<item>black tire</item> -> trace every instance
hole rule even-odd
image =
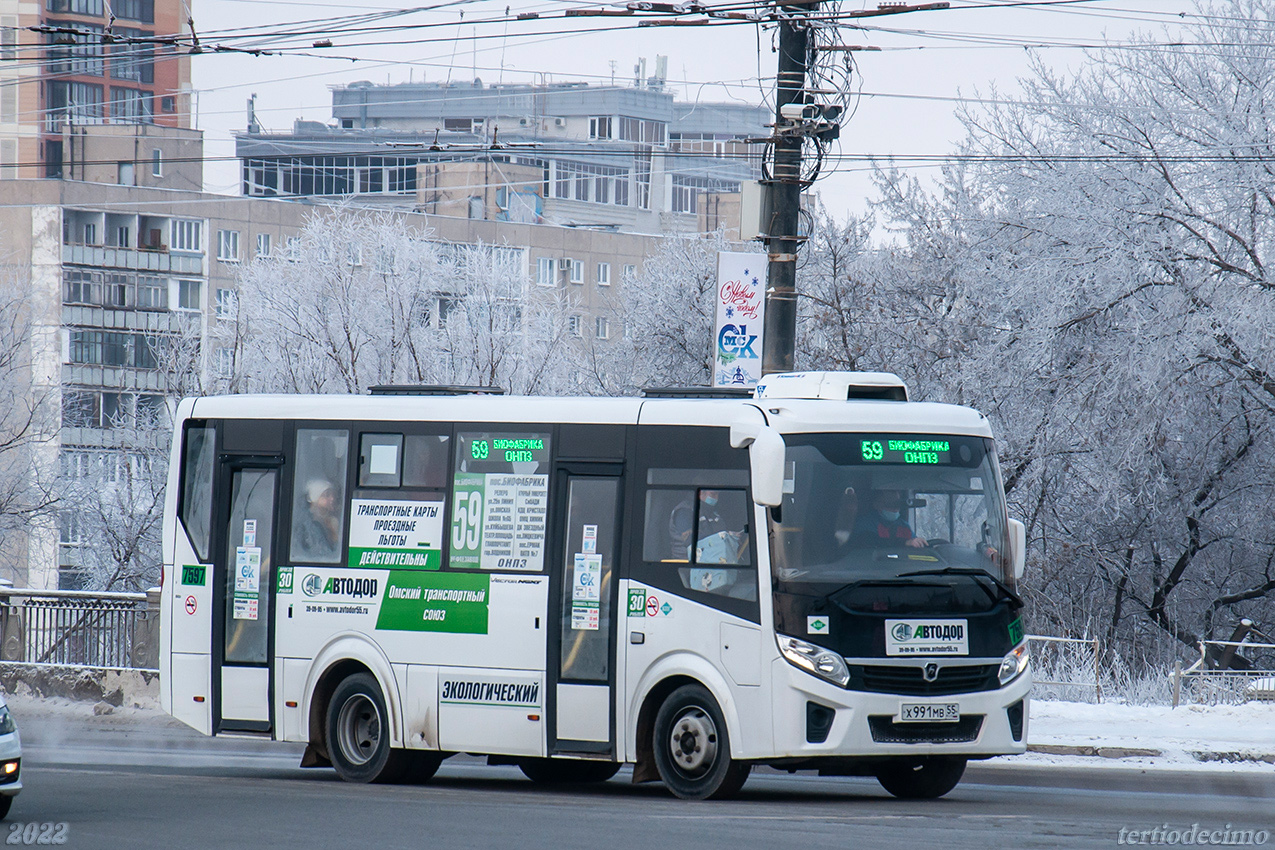
[[[12,806],[14,795],[7,795],[5,796],[0,796],[0,820],[3,820],[8,814]]]
[[[409,761],[407,751],[391,749],[388,716],[379,684],[370,673],[358,673],[348,677],[337,686],[328,705],[326,722],[329,757],[338,774],[346,781],[361,783],[397,781],[403,776]]]
[[[899,764],[881,770],[877,775],[878,781],[893,796],[904,799],[934,799],[944,796],[956,787],[963,775],[967,762],[965,758],[955,757],[929,756],[918,761],[901,759]]]
[[[605,782],[611,778],[618,772],[620,765],[613,762],[558,759],[537,759],[521,759],[517,765],[527,778],[539,784],[585,784]]]
[[[442,763],[451,753],[432,751],[409,750],[404,752],[406,766],[399,781],[405,784],[424,784],[433,778]]]
[[[747,780],[751,767],[750,763],[731,760],[728,731],[722,713],[709,691],[701,685],[689,684],[678,688],[666,698],[657,713],[654,725],[653,744],[656,766],[662,781],[675,796],[685,799],[725,799],[736,795]]]

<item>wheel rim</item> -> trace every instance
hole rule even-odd
[[[687,777],[698,778],[711,770],[716,760],[718,748],[718,735],[716,727],[710,715],[699,706],[692,706],[683,710],[672,723],[668,744],[672,763]]]
[[[338,741],[342,754],[351,764],[361,766],[371,761],[379,748],[382,724],[378,708],[372,700],[362,693],[351,696],[342,706],[338,718]]]

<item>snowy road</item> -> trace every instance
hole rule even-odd
[[[672,799],[656,785],[631,786],[626,771],[605,785],[582,790],[543,790],[524,780],[518,770],[461,758],[447,762],[434,782],[424,786],[354,786],[340,782],[330,770],[298,770],[299,747],[265,742],[203,738],[160,716],[126,711],[89,721],[82,710],[48,713],[28,712],[24,719],[26,788],[11,812],[8,823],[64,822],[70,847],[189,848],[221,847],[372,848],[513,847],[593,850],[772,847],[1042,848],[1118,846],[1121,829],[1246,829],[1275,831],[1275,770],[1198,770],[1183,772],[1148,767],[1116,768],[1104,759],[1099,769],[1027,762],[972,765],[965,781],[944,801],[906,802],[890,799],[874,781],[756,772],[738,802],[688,803]]]

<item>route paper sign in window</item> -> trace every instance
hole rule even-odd
[[[441,566],[443,530],[443,501],[355,499],[351,501],[348,567],[361,567],[438,570]]]
[[[453,482],[453,503],[449,567],[491,570],[538,571],[543,570],[548,498],[548,474],[550,455],[550,435],[546,432],[463,432],[457,435],[459,444]]]

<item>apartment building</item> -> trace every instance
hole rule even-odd
[[[747,140],[767,135],[765,108],[737,103],[679,103],[658,77],[627,86],[554,83],[544,85],[423,82],[384,85],[362,82],[332,88],[333,123],[297,121],[290,133],[267,133],[251,122],[247,131],[237,134],[236,149],[242,164],[243,194],[251,196],[356,196],[365,201],[411,207],[439,216],[601,227],[640,233],[696,232],[700,226],[701,206],[706,196],[735,193],[760,176],[760,146]]]
[[[96,179],[87,173],[98,166],[124,172],[122,177],[152,186],[153,163],[179,158],[174,142],[157,140],[189,140],[191,109],[190,56],[150,41],[155,36],[180,32],[186,17],[182,0],[0,0],[0,179],[65,176],[80,179]],[[89,129],[110,125],[118,142],[110,159],[96,159],[84,145]]]

